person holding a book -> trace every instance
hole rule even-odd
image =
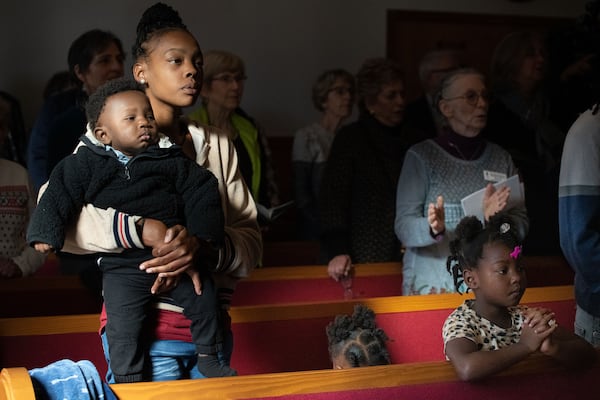
[[[435,101],[445,123],[442,135],[418,143],[410,148],[405,157],[397,188],[395,228],[396,234],[405,247],[403,259],[403,294],[410,295],[455,292],[455,285],[446,270],[446,261],[456,225],[465,215],[461,203],[462,199],[484,188],[480,214],[486,220],[501,210],[508,209],[524,230],[528,230],[528,219],[524,206],[510,201],[513,194],[508,186],[493,185],[518,174],[510,155],[499,146],[482,138],[479,133],[486,125],[489,100],[484,76],[472,68],[463,68],[449,73],[441,82]]]

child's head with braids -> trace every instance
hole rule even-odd
[[[502,212],[492,217],[484,226],[477,217],[471,216],[464,217],[457,226],[455,239],[450,242],[450,255],[447,260],[447,269],[453,276],[457,292],[462,292],[465,284],[467,290],[473,290],[477,297],[479,291],[487,301],[498,301],[502,304],[511,303],[518,304],[526,286],[525,272],[521,265],[523,233],[517,223],[512,219],[508,213]]]
[[[146,92],[151,101],[157,115],[165,114],[170,115],[173,110],[179,115],[182,108],[193,105],[199,96],[202,79],[203,56],[197,41],[184,24],[177,11],[165,4],[159,2],[148,8],[143,14],[137,26],[135,43],[132,49],[134,59],[133,72],[134,79],[146,87]],[[170,107],[169,111],[158,109],[159,107]]]
[[[334,370],[358,367],[390,364],[390,358],[385,343],[388,339],[384,331],[376,326],[374,311],[361,304],[356,304],[353,315],[339,315],[327,326],[326,330],[328,341],[328,347]]]

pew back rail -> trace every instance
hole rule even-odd
[[[589,390],[595,386],[600,367],[600,349],[597,349],[596,363],[588,369],[568,371],[547,356],[535,354],[497,375],[475,383],[468,383],[459,381],[451,364],[445,361],[414,363],[340,370],[324,370],[253,375],[202,380],[188,380],[110,385],[113,391],[120,400],[132,400],[174,398],[181,400],[258,399],[277,396],[281,399],[351,399],[362,393],[361,398],[395,399],[408,396],[413,399],[423,399],[432,397],[453,399],[468,398],[504,399],[508,396],[513,399],[546,398],[573,399],[587,397]],[[6,368],[0,375],[0,400],[9,399],[34,400],[33,387],[26,368]]]

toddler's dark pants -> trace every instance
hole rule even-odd
[[[143,380],[146,363],[149,362],[147,354],[149,342],[153,336],[153,332],[143,332],[144,323],[153,296],[150,291],[157,275],[139,270],[139,264],[151,258],[149,251],[129,251],[121,255],[112,255],[99,258],[98,263],[103,274],[103,294],[107,316],[106,333],[109,346],[110,366],[117,383],[135,382]],[[191,332],[198,354],[216,354],[218,343],[217,299],[214,284],[210,276],[202,277],[202,295],[198,296],[188,275],[184,273],[176,287],[169,294],[176,304],[184,308],[183,314],[192,321]]]

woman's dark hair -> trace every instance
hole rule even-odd
[[[25,128],[23,116],[21,109],[20,103],[15,97],[8,93],[0,90],[0,99],[7,103],[9,110],[7,117],[8,132],[8,136],[1,152],[0,157],[9,159],[19,163],[24,166],[26,166],[26,155],[27,140],[28,136]]]
[[[325,71],[319,75],[314,84],[312,90],[312,98],[313,104],[317,110],[323,112],[323,104],[327,99],[327,97],[337,79],[342,79],[350,86],[350,90],[353,96],[355,91],[355,79],[349,72],[343,69],[333,69]]]
[[[155,35],[160,34],[166,31],[179,30],[188,31],[177,11],[170,6],[159,2],[145,10],[136,28],[136,39],[132,49],[133,58],[136,59],[147,55],[147,42],[152,39]]]
[[[116,94],[127,91],[139,91],[145,95],[145,91],[144,87],[133,79],[124,77],[110,80],[98,88],[88,99],[86,106],[86,117],[92,131],[96,126],[99,117],[109,97]]]
[[[452,275],[457,292],[461,293],[464,281],[463,276],[463,271],[467,269],[476,269],[482,256],[484,245],[499,242],[511,249],[521,245],[525,236],[524,227],[519,225],[511,215],[507,212],[501,212],[489,218],[491,219],[484,225],[476,216],[467,216],[462,219],[457,226],[455,232],[456,237],[449,243],[450,254],[447,259],[447,270]]]
[[[338,315],[326,328],[329,352],[332,359],[336,358],[342,354],[352,367],[356,367],[380,365],[386,365],[391,363],[389,354],[384,343],[389,339],[384,331],[376,326],[375,319],[375,315],[373,311],[364,305],[356,304],[353,315]]]
[[[363,63],[356,76],[356,85],[358,105],[360,113],[364,115],[369,113],[366,106],[366,102],[374,101],[384,85],[397,81],[403,81],[403,72],[400,66],[395,62],[389,59],[381,58],[376,58],[372,59],[368,59]]]
[[[68,52],[68,62],[69,70],[75,77],[75,66],[79,66],[80,72],[86,72],[90,65],[95,55],[104,50],[111,44],[115,44],[121,53],[125,56],[120,39],[110,32],[98,29],[94,29],[84,33],[76,39],[71,45]]]

